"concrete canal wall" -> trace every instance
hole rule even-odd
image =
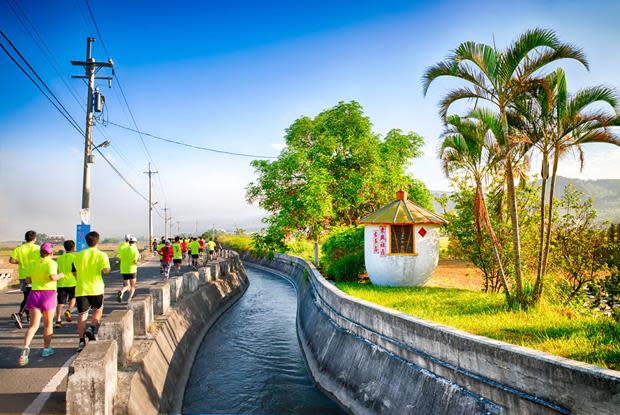
[[[218,317],[244,293],[248,285],[247,276],[238,255],[233,252],[225,251],[225,257],[202,268],[151,286],[149,295],[135,296],[127,310],[116,310],[103,319],[96,342],[89,343],[70,366],[67,393],[67,414],[135,414],[180,413],[185,386],[198,348],[205,334]]]
[[[408,315],[348,296],[324,279],[312,264],[300,258],[277,254],[272,261],[255,259],[244,253],[241,258],[249,265],[266,267],[293,281],[298,290],[298,309],[297,322],[298,336],[311,374],[318,386],[350,412],[361,414],[464,414],[480,413],[501,414],[617,414],[620,407],[620,373],[475,335]]]

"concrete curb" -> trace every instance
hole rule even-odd
[[[298,294],[298,335],[310,372],[320,388],[353,413],[485,413],[548,414],[552,413],[599,414],[614,414],[620,404],[620,373],[479,336],[421,319],[348,296],[324,279],[312,264],[300,258],[278,254],[272,261],[260,260],[244,255],[243,259],[283,273],[296,283]]]
[[[177,277],[174,284],[162,283],[152,285],[150,295],[135,296],[127,311],[116,311],[103,321],[100,330],[103,340],[89,343],[72,366],[68,381],[73,387],[67,391],[67,402],[73,413],[108,413],[141,415],[163,413],[180,413],[186,384],[193,364],[194,357],[205,334],[218,317],[244,293],[249,283],[239,256],[235,253],[216,263],[218,272],[223,261],[228,273],[215,281],[206,281],[212,272],[192,273],[184,278]],[[105,377],[101,370],[94,371],[91,376],[102,378],[104,386],[83,379],[89,365],[96,368],[105,363]],[[189,283],[190,292],[181,288],[183,280]],[[95,399],[104,406],[93,408],[92,403]],[[177,300],[174,305],[169,307],[171,294]],[[153,319],[154,304],[158,315]],[[133,345],[127,337],[132,332]],[[138,336],[133,339],[133,331]],[[105,385],[105,393],[100,391]],[[102,404],[102,396],[106,397]],[[105,351],[99,349],[105,346]]]

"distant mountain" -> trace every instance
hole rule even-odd
[[[569,183],[572,183],[575,189],[585,194],[585,197],[592,198],[594,207],[597,211],[597,216],[600,221],[620,222],[620,179],[583,180],[575,178],[569,178],[558,176],[556,179],[556,188],[555,193],[559,199],[564,194],[564,190]]]
[[[560,198],[564,195],[564,190],[569,183],[572,183],[576,190],[583,192],[586,198],[592,198],[594,207],[597,211],[597,216],[600,221],[609,221],[615,223],[620,222],[620,179],[612,179],[584,180],[576,178],[569,178],[558,176],[556,180],[555,198]],[[452,192],[440,191],[430,191],[437,197],[445,194],[449,194]],[[442,209],[438,203],[434,202],[435,211],[442,214]],[[451,201],[448,206],[448,210],[453,209],[454,205]]]

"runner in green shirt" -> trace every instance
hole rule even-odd
[[[39,257],[32,266],[28,278],[31,282],[32,288],[27,300],[26,307],[32,313],[30,325],[24,336],[24,347],[19,357],[18,363],[21,367],[27,365],[29,361],[30,345],[40,325],[41,316],[43,317],[44,323],[43,337],[44,341],[44,348],[41,354],[42,357],[47,357],[52,355],[56,351],[51,347],[51,343],[53,332],[53,320],[56,307],[56,295],[57,281],[63,278],[63,274],[58,272],[58,266],[52,259],[53,247],[51,243],[47,242],[40,247],[39,253]]]
[[[179,236],[176,236],[174,241],[176,241],[172,244],[173,254],[173,262],[177,272],[177,275],[180,275],[180,271],[182,263],[182,259],[183,255],[182,248]]]
[[[91,341],[96,340],[96,332],[102,316],[103,310],[103,297],[105,285],[104,286],[103,274],[110,273],[110,265],[108,255],[97,249],[100,237],[97,232],[91,231],[84,237],[89,248],[78,253],[75,258],[76,276],[76,302],[79,315],[78,323],[79,345],[77,351],[81,351],[85,346],[85,336]],[[93,311],[90,326],[85,329],[88,313],[91,308]]]
[[[61,317],[64,306],[68,303],[68,307],[64,314],[66,321],[72,322],[71,310],[75,307],[75,290],[76,284],[75,273],[76,269],[74,264],[75,258],[75,241],[68,240],[64,242],[65,253],[57,259],[59,273],[65,274],[63,278],[57,282],[57,291],[56,328],[61,328],[62,324]]]
[[[211,260],[215,259],[215,252],[216,244],[212,239],[207,242],[207,244],[209,255],[209,259]]]
[[[128,245],[124,246],[119,252],[120,264],[120,272],[123,278],[123,288],[117,292],[117,299],[119,303],[122,302],[124,292],[129,291],[128,302],[132,300],[135,292],[137,281],[137,266],[140,255],[136,244],[138,240],[130,235]]]
[[[29,312],[25,307],[31,289],[31,285],[27,279],[30,275],[32,267],[36,261],[40,258],[39,251],[40,247],[34,243],[38,234],[32,230],[25,232],[25,243],[17,247],[13,250],[9,260],[10,264],[17,264],[19,273],[20,289],[24,295],[18,313],[14,313],[11,317],[17,327],[21,329],[23,326],[24,311],[28,320]]]
[[[197,239],[198,238],[192,237],[190,242],[188,246],[191,256],[192,266],[193,269],[196,270],[198,265],[199,253],[200,245]]]
[[[121,249],[129,245],[129,242],[132,237],[131,234],[126,234],[124,240],[124,241],[119,244],[116,252],[116,256],[118,257],[120,253]]]

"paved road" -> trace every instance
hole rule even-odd
[[[23,295],[17,290],[10,290],[0,293],[0,413],[65,413],[66,374],[68,365],[76,355],[75,350],[78,344],[76,329],[76,317],[75,310],[72,323],[63,322],[62,329],[55,329],[52,345],[56,350],[55,355],[44,359],[39,355],[43,346],[42,333],[42,323],[37,335],[31,345],[30,364],[23,368],[18,366],[17,362],[22,345],[25,329],[17,329],[10,319],[10,314],[17,311]],[[105,277],[106,285],[104,304],[104,316],[115,309],[126,308],[126,304],[117,302],[115,294],[122,285],[122,278],[117,270]],[[154,258],[142,264],[138,270],[138,288],[136,294],[147,293],[150,283],[161,280],[159,273],[159,262]],[[189,271],[189,267],[185,264],[180,273]],[[170,275],[176,275],[174,269]]]

